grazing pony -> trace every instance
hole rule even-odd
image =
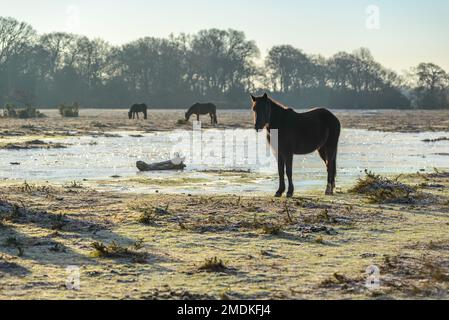
[[[209,103],[202,104],[200,103],[196,103],[186,112],[185,117],[185,121],[189,121],[190,118],[194,113],[197,117],[197,121],[200,121],[200,115],[205,115],[209,114],[211,119],[211,124],[214,125],[218,124],[217,115],[217,111],[216,113],[217,108],[215,104]]]
[[[328,173],[326,195],[332,195],[335,187],[336,165],[337,151],[341,127],[340,122],[336,116],[326,109],[320,108],[303,113],[298,113],[291,109],[284,106],[270,98],[266,93],[260,97],[251,96],[252,100],[252,108],[254,112],[254,122],[256,130],[267,129],[269,142],[274,150],[277,157],[279,180],[279,188],[275,195],[280,198],[286,189],[284,175],[286,170],[289,185],[288,186],[287,197],[292,197],[294,192],[294,187],[292,179],[292,174],[293,158],[295,154],[300,155],[308,154],[318,150],[320,156],[326,165]],[[272,141],[272,130],[277,130],[278,141]]]
[[[134,104],[130,109],[129,114],[128,112],[129,119],[135,119],[136,115],[138,120],[139,118],[139,113],[143,113],[144,117],[144,119],[147,119],[147,110],[148,108],[146,104]]]

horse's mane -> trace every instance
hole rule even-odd
[[[270,97],[271,98],[268,98],[271,103],[277,107],[280,108],[287,110],[291,108],[289,107],[288,107],[281,103],[277,101]]]

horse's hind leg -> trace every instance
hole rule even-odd
[[[328,174],[327,179],[327,185],[325,193],[327,195],[331,195],[333,194],[333,190],[335,186],[336,164],[336,160],[335,158],[330,160],[329,159],[328,155],[332,155],[331,151],[326,145],[322,147],[322,148],[318,150],[321,158],[322,158],[326,165],[327,170]]]
[[[328,183],[329,183],[328,187],[330,188],[328,192],[326,193],[329,195],[333,195],[334,191],[336,185],[335,180],[337,172],[336,163],[337,159],[338,139],[337,137],[337,141],[331,143],[327,148],[326,152],[328,159],[328,166],[329,174]]]
[[[331,169],[332,183],[331,181],[332,192],[333,194],[333,189],[334,191],[336,185],[335,180],[337,171],[336,164],[336,157],[334,157],[334,158],[331,165]]]
[[[329,137],[328,142],[326,145],[326,153],[328,157],[330,172],[329,171],[330,179],[330,190],[329,194],[333,194],[336,185],[335,180],[337,172],[337,168],[336,163],[337,159],[338,147],[341,131],[341,126],[337,119],[334,129],[333,128],[332,133]]]

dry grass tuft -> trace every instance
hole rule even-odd
[[[372,203],[411,203],[415,202],[416,190],[411,186],[401,183],[396,180],[392,180],[373,173],[367,170],[366,169],[364,177],[359,179],[354,187],[348,192],[366,195]]]
[[[381,269],[385,278],[383,282],[385,286],[398,290],[412,296],[419,296],[434,297],[443,296],[447,290],[449,279],[449,273],[447,260],[440,255],[426,255],[420,257],[416,257],[404,255],[396,256],[391,258],[387,256],[384,261],[384,265]]]
[[[229,270],[229,269],[222,260],[216,257],[214,257],[210,259],[206,259],[204,263],[198,267],[198,271],[213,272],[218,272],[216,273],[225,272]]]
[[[156,217],[153,211],[146,210],[142,212],[137,221],[142,224],[147,225],[154,225],[155,223]]]
[[[51,224],[51,228],[52,230],[61,231],[68,223],[68,222],[63,214],[58,214],[53,220]]]
[[[343,289],[348,289],[351,287],[360,286],[362,282],[361,279],[353,279],[346,276],[338,273],[336,271],[331,277],[327,278],[320,283],[318,287],[325,288],[333,288],[337,287]]]
[[[114,240],[110,245],[106,245],[101,242],[92,242],[91,247],[95,250],[92,254],[93,257],[104,258],[122,259],[130,259],[136,263],[145,263],[148,256],[146,252],[137,251],[143,249],[143,244],[141,241],[137,242],[131,247],[125,247],[118,245]]]
[[[321,236],[319,236],[315,238],[315,243],[319,244],[323,244],[325,243],[323,237]]]
[[[72,181],[66,185],[65,184],[65,188],[70,189],[83,189],[83,184],[80,182],[76,181]]]
[[[158,207],[152,206],[143,206],[133,207],[132,209],[137,211],[141,213],[137,220],[138,222],[143,224],[146,225],[155,225],[157,220],[160,216],[164,216],[169,214],[169,205],[166,205],[165,208]]]
[[[270,224],[265,224],[261,226],[263,233],[269,235],[280,235],[282,232],[282,226],[278,225]]]

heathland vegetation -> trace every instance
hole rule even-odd
[[[145,37],[121,46],[113,46],[100,39],[90,39],[84,36],[58,32],[47,34],[38,34],[31,25],[11,18],[0,17],[0,105],[11,104],[22,106],[36,105],[50,107],[79,102],[81,106],[98,107],[124,107],[136,102],[145,102],[155,107],[166,108],[184,107],[198,101],[211,101],[222,107],[233,108],[248,106],[248,92],[269,91],[275,97],[295,107],[321,106],[335,108],[423,108],[428,109],[449,108],[448,90],[449,82],[448,72],[433,63],[422,63],[412,68],[407,75],[400,75],[377,62],[368,49],[362,48],[351,53],[340,52],[328,58],[318,55],[311,55],[289,45],[282,45],[271,48],[265,58],[261,59],[260,51],[255,42],[248,40],[243,32],[232,30],[203,30],[191,35],[185,34],[173,35],[168,38]]]

